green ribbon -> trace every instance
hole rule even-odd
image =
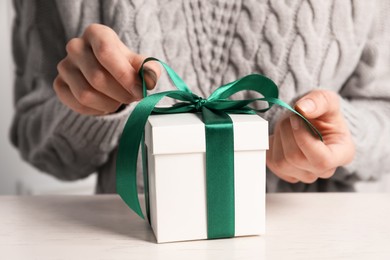
[[[140,217],[144,218],[140,205],[137,192],[137,159],[140,144],[142,152],[146,210],[150,222],[149,198],[147,166],[144,137],[144,128],[150,114],[155,113],[163,114],[180,113],[192,113],[201,112],[205,124],[206,146],[206,177],[208,238],[233,237],[235,232],[234,179],[234,158],[233,125],[228,113],[254,114],[256,112],[264,112],[271,108],[274,103],[281,106],[296,114],[304,120],[309,127],[322,141],[322,137],[319,131],[303,116],[286,103],[278,99],[278,89],[274,82],[266,77],[258,74],[252,74],[218,88],[206,99],[193,94],[183,80],[165,63],[155,58],[150,57],[144,61],[139,72],[142,81],[144,98],[139,102],[126,122],[119,144],[116,166],[116,187],[118,193],[127,205],[137,213]],[[144,64],[150,61],[156,61],[162,64],[174,84],[178,90],[166,91],[147,96],[146,85],[144,78]],[[248,90],[255,91],[264,97],[241,100],[229,100],[231,96],[238,92]],[[170,107],[155,107],[164,96],[174,99],[179,102]],[[257,101],[268,102],[268,107],[264,109],[255,109],[248,106]]]

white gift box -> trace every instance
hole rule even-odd
[[[145,128],[145,141],[147,148],[149,182],[150,222],[158,243],[190,240],[207,239],[207,207],[206,202],[205,127],[200,114],[187,113],[183,114],[174,114],[154,115],[150,116]],[[257,115],[237,114],[230,115],[233,122],[234,140],[234,158],[235,236],[261,235],[265,233],[265,172],[266,164],[265,159],[268,146],[268,122]]]

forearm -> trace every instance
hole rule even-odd
[[[377,100],[357,99],[347,100],[343,99],[342,104],[343,112],[346,118],[353,137],[356,149],[356,153],[353,162],[344,167],[349,173],[353,174],[361,180],[372,180],[380,178],[381,175],[390,172],[390,146],[388,145],[390,142],[390,101],[386,100]]]
[[[72,111],[60,103],[56,97],[53,96],[43,101],[41,100],[29,101],[27,98],[18,102],[14,119],[11,131],[11,139],[13,143],[18,149],[22,157],[27,161],[42,171],[46,172],[60,179],[71,180],[83,178],[94,172],[108,160],[109,155],[116,146],[122,129],[123,123],[129,112],[129,107],[119,113],[111,115],[98,117],[90,116],[83,116]]]

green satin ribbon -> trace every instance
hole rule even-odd
[[[143,134],[145,125],[150,114],[155,113],[165,114],[178,113],[192,113],[201,112],[205,124],[206,144],[206,180],[208,239],[227,237],[233,237],[235,232],[234,179],[234,158],[233,125],[228,113],[254,114],[256,112],[264,112],[271,108],[274,103],[281,106],[296,114],[304,120],[309,127],[322,141],[322,137],[319,131],[303,116],[286,103],[278,99],[278,89],[274,82],[266,77],[258,74],[252,74],[218,88],[206,99],[193,94],[183,80],[165,63],[155,58],[149,57],[143,63],[139,73],[142,80],[144,98],[139,102],[126,122],[119,144],[116,167],[116,187],[118,193],[127,205],[137,213],[140,217],[144,218],[140,205],[137,192],[137,159],[140,144],[142,150],[146,211],[150,222],[148,180],[146,154]],[[177,90],[168,91],[157,93],[147,96],[146,85],[144,78],[144,64],[150,61],[160,62],[167,72]],[[264,97],[242,100],[230,100],[229,97],[238,92],[248,90],[255,91]],[[179,102],[170,107],[155,107],[164,96],[174,99]],[[258,110],[247,106],[257,101],[268,102],[268,108]]]

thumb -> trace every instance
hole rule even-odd
[[[156,85],[161,73],[161,70],[159,65],[155,62],[152,62],[151,60],[151,64],[147,65],[145,65],[144,69],[144,73],[146,85],[148,90],[149,90],[153,89]]]
[[[340,104],[339,95],[333,91],[325,90],[315,90],[310,92],[306,95],[297,101],[295,108],[303,115],[308,119],[312,119],[322,117],[332,117],[338,114],[340,109]]]
[[[149,61],[151,62],[147,62],[144,66],[144,72],[145,80],[147,87],[148,91],[152,89],[156,86],[157,82],[160,77],[161,73],[161,67],[159,63],[155,61]],[[135,71],[139,72],[143,62],[146,58],[145,56],[139,54],[135,54],[131,57],[130,61]]]

